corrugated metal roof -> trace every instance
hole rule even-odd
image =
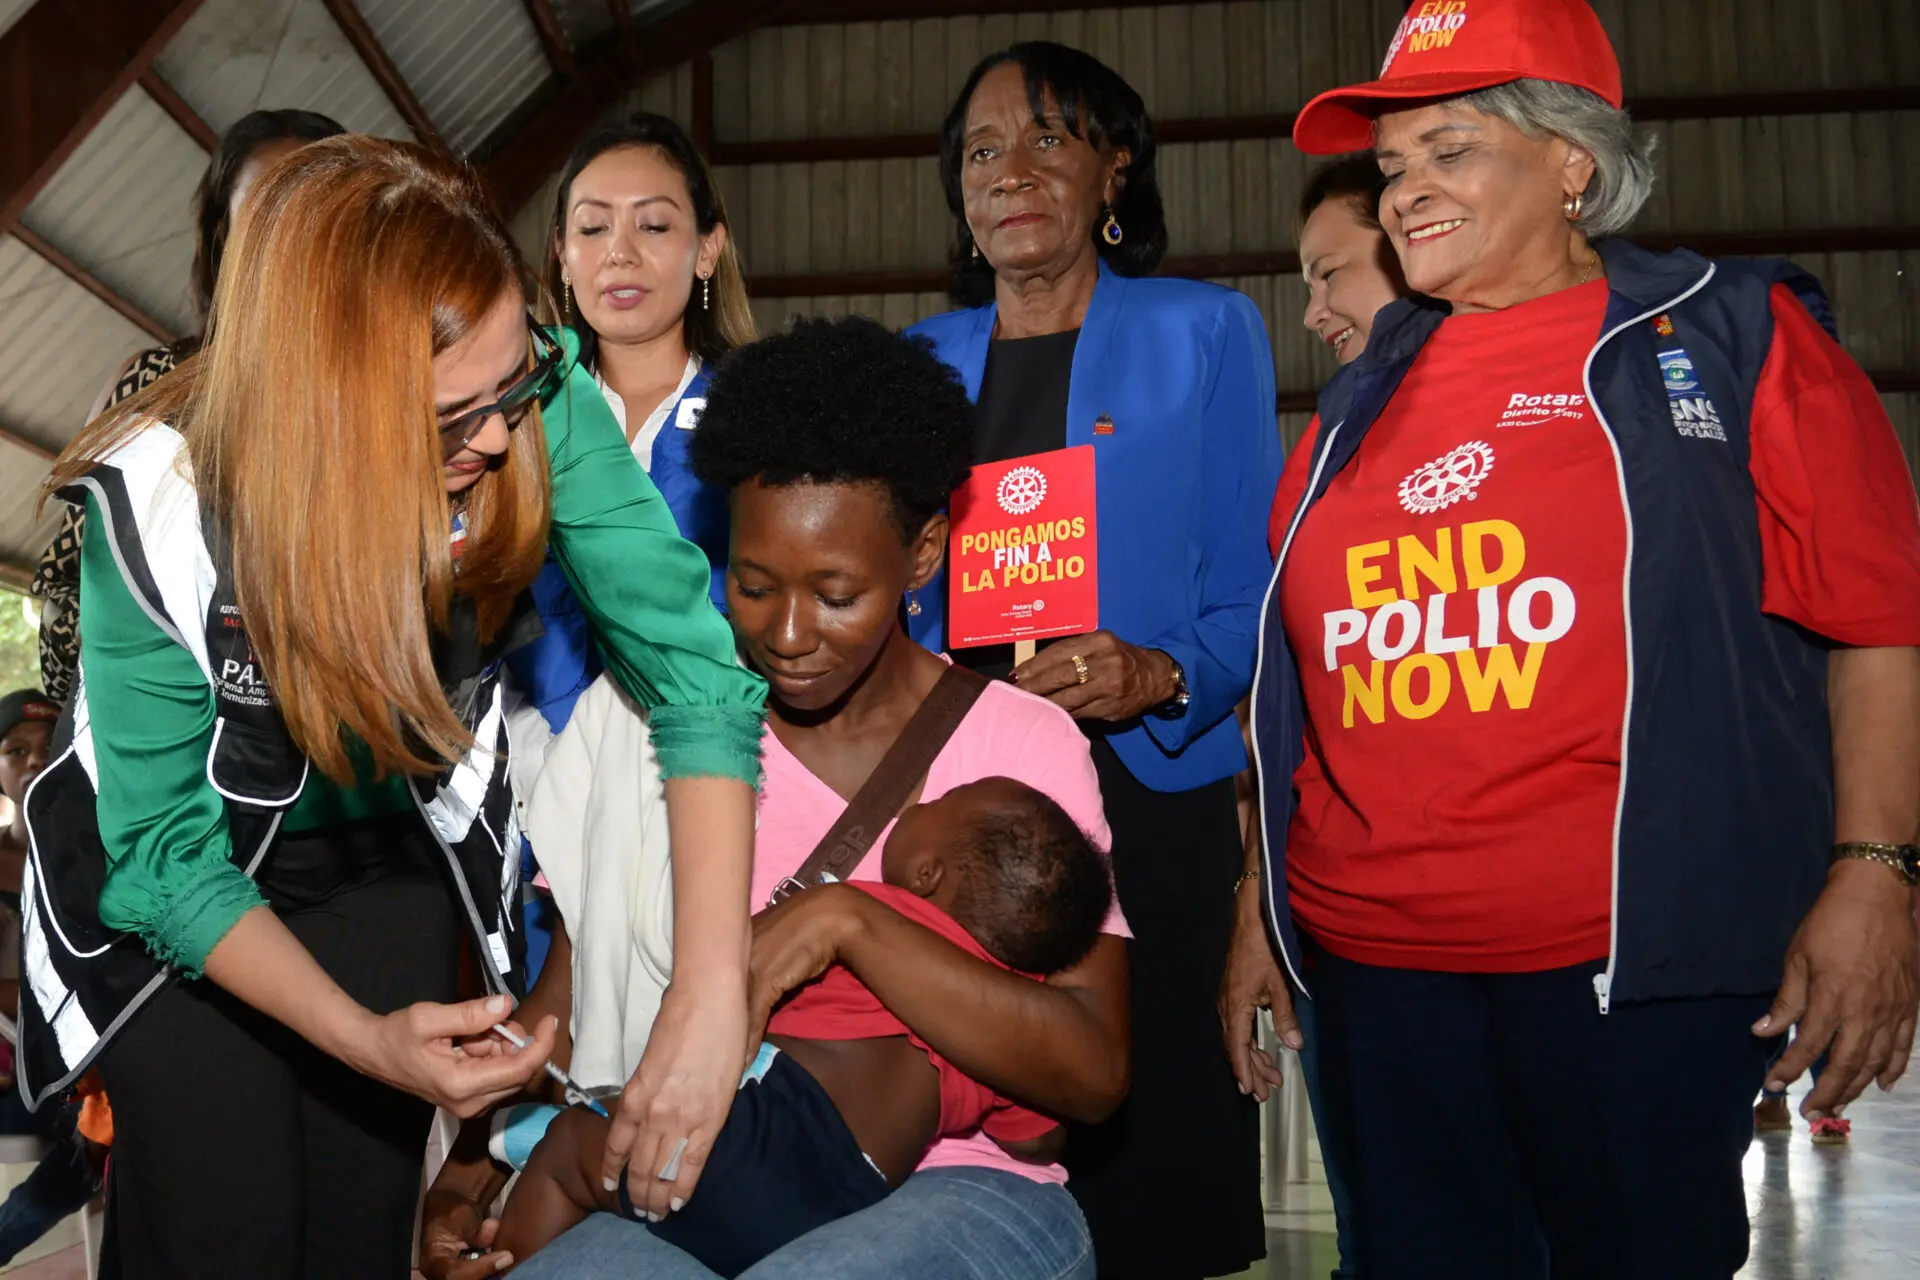
[[[55,270],[14,237],[0,237],[0,426],[55,451],[77,434],[92,403],[130,355],[152,342],[145,334]],[[31,564],[51,537],[55,516],[35,521],[31,509],[47,464],[10,444],[0,443],[0,559]]]
[[[474,148],[516,111],[553,73],[523,0],[360,0],[361,12],[430,118],[453,149],[463,153]]]
[[[26,210],[22,220],[129,300],[178,334],[195,327],[188,295],[188,277],[193,254],[191,199],[207,164],[207,154],[141,88],[127,90]]]
[[[11,567],[32,570],[53,538],[59,519],[60,503],[52,503],[49,510],[36,519],[34,510],[49,463],[0,443],[0,558]],[[12,598],[0,593],[0,607],[12,607]]]
[[[328,115],[354,131],[405,139],[413,135],[319,0],[206,0],[158,58],[155,69],[217,131],[224,132],[246,113],[257,108],[303,108]]]
[[[132,354],[153,344],[152,338],[65,277],[12,236],[0,237],[0,423],[40,444],[58,450],[76,434],[95,398]]]

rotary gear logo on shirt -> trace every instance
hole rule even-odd
[[[1407,476],[1399,485],[1399,499],[1402,506],[1411,514],[1427,514],[1443,510],[1464,499],[1470,501],[1477,497],[1475,491],[1491,472],[1494,462],[1492,447],[1481,441],[1471,441],[1418,468]]]

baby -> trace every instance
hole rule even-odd
[[[1047,1159],[1056,1122],[1009,1102],[962,1074],[911,1033],[847,969],[836,965],[777,1009],[708,1159],[694,1197],[650,1229],[723,1276],[734,1277],[793,1238],[878,1202],[904,1181],[936,1139],[981,1130],[1016,1157]],[[1045,795],[1011,779],[990,777],[903,812],[882,850],[882,882],[850,882],[975,956],[1036,978],[1069,968],[1090,952],[1108,912],[1112,890],[1106,860],[1062,809]],[[609,1120],[590,1109],[542,1108],[550,1120],[508,1200],[494,1246],[522,1259],[597,1209],[636,1216],[624,1189],[604,1191],[600,1170]]]

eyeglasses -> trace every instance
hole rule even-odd
[[[535,404],[557,388],[564,374],[565,353],[529,314],[527,321],[532,340],[531,368],[494,402],[464,411],[438,427],[444,458],[450,460],[478,435],[492,417],[499,414],[510,432],[517,427]]]

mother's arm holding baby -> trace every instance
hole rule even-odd
[[[869,895],[838,885],[826,885],[797,895],[755,917],[751,971],[752,1027],[757,1033],[780,998],[839,963],[846,965],[895,1016],[969,1077],[1053,1115],[1083,1123],[1102,1121],[1124,1099],[1128,1085],[1128,963],[1124,940],[1104,933],[1085,961],[1040,983],[977,959]]]

